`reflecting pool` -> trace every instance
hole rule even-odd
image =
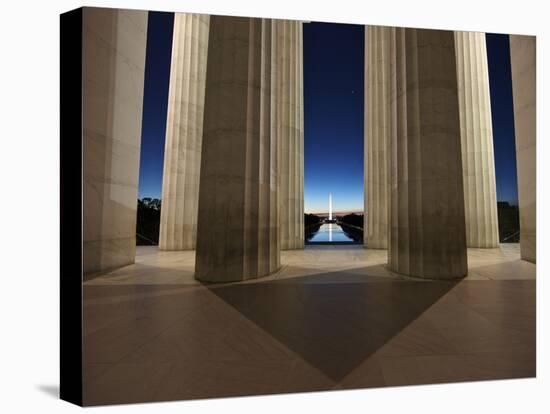
[[[355,242],[352,238],[348,236],[338,224],[334,223],[326,223],[321,225],[316,233],[310,238],[308,240],[309,243],[322,242],[331,242],[335,243],[342,242]]]

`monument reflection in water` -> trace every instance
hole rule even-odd
[[[314,234],[312,238],[308,240],[309,243],[324,242],[332,242],[336,243],[341,242],[345,242],[349,243],[355,241],[350,237],[348,236],[338,224],[334,223],[324,223],[319,227],[318,231]]]
[[[329,212],[328,217],[312,236],[308,237],[307,242],[310,243],[355,243],[354,239],[348,235],[333,217],[332,206],[332,194],[329,192]]]

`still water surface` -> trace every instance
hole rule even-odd
[[[342,228],[336,223],[326,223],[321,225],[319,229],[309,241],[310,243],[321,242],[353,242],[354,240],[346,235]]]

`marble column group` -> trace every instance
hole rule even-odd
[[[161,250],[196,250],[196,278],[211,283],[259,278],[280,269],[280,250],[304,248],[303,44],[301,22],[280,20],[175,13],[166,136],[159,246]],[[393,271],[422,278],[457,278],[467,274],[466,247],[498,247],[494,159],[485,34],[431,30],[366,26],[365,35],[365,247],[388,249],[388,264]],[[133,263],[135,255],[135,232],[147,22],[147,12],[86,7],[83,15],[84,161],[84,275]],[[535,210],[535,44],[533,36],[510,36],[515,121],[522,258],[535,262]]]
[[[145,62],[145,50],[147,35],[147,12],[132,10],[93,8],[85,7],[82,16],[82,57],[74,56],[82,60],[83,115],[82,119],[83,127],[82,136],[83,148],[82,158],[83,166],[83,270],[85,278],[103,271],[123,266],[134,262],[136,245],[136,217],[138,189]]]
[[[209,15],[175,13],[174,18],[172,52],[165,143],[165,151],[162,192],[162,201],[159,243],[160,250],[186,250],[195,248],[197,229],[197,217],[200,169],[203,132],[203,122],[209,30]]]
[[[445,31],[367,26],[365,32],[365,245],[369,248],[388,248],[388,262],[391,270],[411,276],[431,278],[457,278],[467,274],[466,247],[487,248],[498,247],[499,241],[488,67],[485,37],[483,33]],[[528,43],[533,38],[522,36],[517,42],[512,35],[511,46],[514,95],[517,140],[522,259],[534,261],[535,172],[534,163],[534,42]],[[515,52],[514,45],[523,42],[520,51]],[[522,57],[514,60],[514,54]]]
[[[259,277],[276,271],[279,267],[279,220],[277,184],[278,174],[277,139],[272,130],[271,118],[274,111],[274,103],[272,91],[272,46],[273,34],[271,21],[266,19],[232,18],[212,16],[206,90],[202,164],[201,168],[195,277],[199,280],[213,282],[233,281]]]
[[[390,32],[390,71],[394,76],[389,85],[392,120],[390,131],[390,168],[389,179],[390,187],[388,251],[389,266],[393,271],[411,276],[426,278],[455,278],[464,276],[467,272],[463,189],[454,41],[453,32],[430,30],[395,28]]]
[[[464,185],[464,199],[466,223],[466,239],[468,247],[487,248],[498,247],[499,243],[496,188],[493,143],[488,67],[485,34],[477,32],[455,32],[456,66],[459,107],[463,181]]]
[[[279,182],[281,241],[282,250],[293,249],[300,249],[304,247],[304,142],[303,89],[303,46],[302,23],[297,21],[281,20],[273,20],[274,33],[274,66],[278,71],[273,79],[275,94],[278,98],[274,110],[278,121],[274,123],[279,149]]]
[[[304,244],[303,203],[303,110],[302,23],[296,21],[183,14],[175,14],[168,113],[159,246],[161,250],[179,250],[196,249],[196,278],[203,281],[218,282],[255,278],[272,273],[280,268],[280,250],[302,248]]]
[[[514,109],[515,133],[519,207],[520,211],[520,246],[522,259],[535,263],[536,259],[536,43],[535,36],[510,35],[510,46],[512,81]]]

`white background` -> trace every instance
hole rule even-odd
[[[79,408],[57,399],[59,371],[59,321],[58,241],[59,217],[59,82],[59,14],[83,4],[75,1],[60,0],[56,2],[8,0],[3,2],[0,14],[0,196],[0,410],[5,413],[28,412],[70,412]],[[469,30],[537,35],[538,111],[538,189],[538,278],[537,285],[538,379],[515,380],[316,393],[118,406],[86,409],[94,412],[99,409],[116,412],[259,412],[263,413],[306,412],[391,412],[398,411],[430,413],[519,413],[550,412],[548,371],[548,322],[549,308],[547,238],[549,227],[547,204],[549,191],[544,185],[548,172],[549,151],[544,128],[548,90],[548,28],[550,14],[544,4],[549,2],[524,0],[508,1],[457,0],[453,2],[408,0],[369,2],[365,0],[303,1],[294,0],[250,1],[238,0],[166,1],[127,0],[123,1],[88,1],[86,5],[271,17],[299,18],[305,20]]]

